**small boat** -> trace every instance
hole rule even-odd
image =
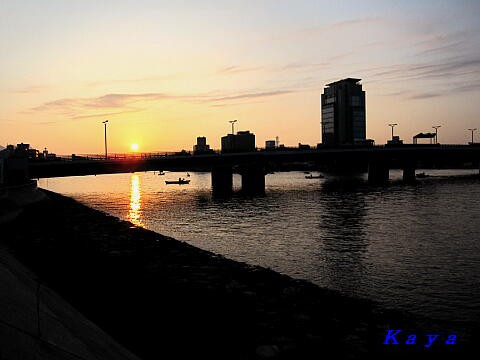
[[[160,176],[165,175],[165,172],[161,171],[157,174]]]
[[[307,179],[319,179],[324,178],[324,176],[320,174],[319,175],[315,175],[311,174],[304,177]]]
[[[190,174],[187,172],[186,176],[189,177],[190,177]]]
[[[421,178],[425,178],[429,176],[430,175],[428,175],[423,172],[416,174],[416,177]]]
[[[169,184],[180,184],[178,185],[185,184],[189,184],[190,182],[190,180],[187,180],[180,178],[177,180],[166,181],[164,182],[168,185]]]

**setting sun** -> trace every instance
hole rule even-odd
[[[132,143],[134,144],[131,144],[131,150],[134,151],[138,151],[139,147],[140,146],[136,143]]]

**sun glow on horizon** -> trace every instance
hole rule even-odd
[[[134,151],[138,151],[139,147],[138,143],[132,143],[131,146],[131,150]]]

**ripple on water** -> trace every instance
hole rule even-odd
[[[71,196],[88,205],[129,221],[134,217],[137,224],[237,260],[260,265],[349,294],[377,300],[390,307],[411,311],[438,318],[454,320],[480,319],[480,244],[478,240],[480,211],[480,191],[478,181],[453,179],[429,178],[413,186],[400,184],[401,172],[391,171],[392,184],[384,187],[371,187],[365,184],[363,176],[355,180],[329,177],[325,179],[305,179],[302,172],[280,173],[266,176],[266,196],[253,199],[236,195],[230,200],[213,200],[210,191],[210,175],[206,173],[190,173],[191,184],[187,186],[168,186],[153,173],[122,174],[41,180],[40,186]],[[446,176],[460,173],[456,171],[428,171],[431,175]],[[185,173],[167,173],[168,178],[178,178]],[[234,182],[237,189],[241,180],[235,175]]]

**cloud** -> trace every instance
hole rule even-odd
[[[320,62],[312,63],[298,62],[294,62],[272,69],[275,71],[283,71],[302,70],[306,70],[311,71],[319,69],[323,69],[331,65],[329,62]]]
[[[437,62],[426,62],[414,64],[398,64],[387,66],[367,69],[363,69],[363,71],[371,73],[370,77],[377,78],[384,80],[419,80],[434,79],[452,77],[467,76],[475,75],[480,75],[480,54],[472,57],[456,57]]]
[[[107,94],[102,96],[89,98],[67,98],[59,99],[45,103],[32,109],[34,111],[55,112],[59,112],[63,113],[68,112],[74,112],[79,110],[100,109],[125,108],[134,103],[144,101],[158,101],[173,98],[175,97],[161,93],[145,93],[143,94]]]
[[[242,100],[254,100],[287,94],[294,92],[293,90],[278,90],[274,91],[250,92],[239,94],[224,94],[220,93],[212,94],[199,94],[181,95],[161,93],[119,94],[108,94],[96,97],[86,98],[67,98],[59,99],[47,102],[31,109],[31,111],[40,112],[54,113],[68,116],[73,119],[82,119],[96,117],[102,117],[143,111],[145,107],[140,107],[134,104],[142,102],[155,102],[169,100],[174,100],[187,101],[201,103],[210,103],[218,107],[220,103],[226,104]],[[105,112],[98,113],[97,110],[108,110]]]
[[[135,109],[133,110],[123,111],[104,113],[98,113],[86,115],[81,115],[73,116],[73,119],[84,119],[89,118],[108,117],[122,114],[131,113],[135,113],[143,110],[141,109]]]
[[[476,82],[468,84],[458,85],[453,87],[451,91],[456,92],[466,92],[479,91],[480,89],[480,80],[477,80]]]
[[[318,38],[320,43],[329,44],[324,40],[334,38],[341,32],[345,30],[352,32],[364,31],[365,26],[385,21],[385,17],[373,16],[365,17],[353,18],[346,20],[335,22],[331,22],[323,23],[318,25],[295,28],[292,30],[277,33],[273,35],[264,38],[257,46],[268,47],[272,46],[272,43],[284,43],[284,42],[297,44],[300,41],[304,41],[310,38]],[[373,43],[366,44],[366,46],[374,46],[378,45],[378,41]]]
[[[379,96],[396,97],[407,95],[411,93],[411,92],[404,90],[400,91],[395,91],[387,93],[384,93],[378,94]]]
[[[248,72],[258,71],[264,69],[260,66],[256,67],[252,67],[236,66],[227,66],[218,70],[218,73],[223,74],[234,74]]]
[[[314,26],[301,29],[291,34],[292,37],[298,37],[298,35],[305,36],[317,34],[324,34],[327,32],[337,32],[340,30],[358,27],[383,21],[383,17],[374,16],[370,17],[366,17],[356,18],[335,22],[327,24],[323,24],[318,26]]]
[[[335,29],[346,28],[354,26],[363,25],[378,22],[384,19],[383,18],[376,16],[372,16],[368,17],[356,18],[338,22],[336,22],[330,25],[327,26]]]
[[[142,93],[140,94],[108,94],[96,97],[86,98],[66,98],[49,101],[31,109],[30,112],[41,112],[60,115],[76,120],[98,117],[104,117],[143,111],[144,107],[138,106],[138,103],[156,101],[162,101],[178,97],[161,93]]]
[[[256,99],[260,98],[276,96],[281,95],[292,93],[294,91],[288,90],[280,90],[278,91],[262,92],[250,93],[228,96],[213,98],[206,100],[208,102],[222,102],[235,100],[252,99]]]
[[[92,87],[116,84],[139,83],[161,81],[174,78],[178,78],[182,74],[176,73],[172,74],[157,76],[149,76],[141,78],[125,79],[119,79],[103,80],[90,82],[85,85]]]
[[[457,31],[457,32],[437,34],[431,36],[424,40],[414,43],[413,46],[421,49],[418,53],[418,55],[437,55],[443,53],[454,53],[462,49],[469,50],[468,42],[473,39],[474,35],[472,32],[466,31]]]
[[[349,54],[340,54],[342,55],[335,56],[329,59],[328,58],[329,62],[315,62],[311,63],[305,62],[293,62],[282,65],[260,66],[255,67],[241,66],[227,66],[220,68],[217,72],[217,74],[230,75],[250,72],[261,71],[268,73],[273,73],[290,72],[288,73],[297,72],[314,71],[322,69],[326,69],[327,67],[331,66],[331,62],[341,57],[345,57]]]
[[[444,94],[445,93],[437,92],[428,92],[424,93],[416,93],[409,96],[408,95],[408,99],[413,100],[419,100],[426,99],[443,96]]]
[[[421,55],[429,55],[437,53],[445,53],[443,52],[451,53],[453,49],[454,50],[459,48],[465,44],[465,42],[464,41],[461,41],[457,42],[445,45],[435,46],[431,46],[426,49],[419,52],[418,54]]]
[[[30,86],[12,91],[13,93],[22,94],[30,94],[43,92],[48,90],[51,87],[44,85],[37,85],[33,86]]]
[[[216,103],[212,103],[208,106],[215,108],[230,107],[235,106],[239,106],[255,104],[261,103],[263,102],[261,98],[256,99],[258,100],[249,99],[246,101],[223,102]]]

